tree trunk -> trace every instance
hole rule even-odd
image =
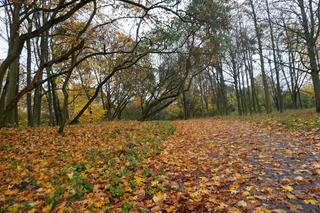
[[[268,0],[266,0],[267,12],[268,16],[268,20],[270,31],[271,41],[272,47],[273,59],[276,76],[276,95],[278,107],[279,112],[282,113],[283,111],[283,100],[281,88],[280,83],[280,74],[279,67],[277,62],[276,51],[273,29],[271,21],[271,17],[270,13],[269,4]]]
[[[260,63],[262,76],[263,86],[265,98],[265,102],[266,112],[271,114],[272,110],[270,97],[270,93],[269,91],[267,78],[266,74],[265,69],[263,54],[261,38],[261,29],[259,28],[256,14],[253,2],[253,0],[250,0],[250,4],[252,9],[253,18],[254,22],[256,35],[257,37],[259,54],[260,58]]]
[[[0,67],[0,88],[1,100],[0,105],[1,103],[0,109],[1,109],[0,113],[4,113],[5,120],[1,121],[1,126],[18,126],[17,117],[17,103],[13,108],[6,112],[7,105],[14,99],[17,93],[18,85],[18,78],[20,66],[19,63],[19,57],[15,54],[21,46],[19,39],[20,25],[19,15],[21,7],[21,3],[14,3],[13,7],[11,23],[10,24],[9,47],[8,52],[8,56],[3,62]],[[3,78],[4,78],[6,72],[8,73],[6,82],[5,87],[2,91]]]
[[[28,39],[26,43],[27,47],[27,85],[29,85],[31,84],[31,80],[32,64],[32,56],[31,41],[29,40]],[[33,123],[32,106],[32,94],[33,93],[29,92],[27,94],[27,112],[28,126],[31,127],[32,127]],[[31,24],[32,23],[28,22],[29,23],[28,32],[31,30]]]
[[[73,69],[70,69],[68,73],[67,72],[67,76],[62,87],[63,96],[63,98],[64,96],[62,109],[61,116],[62,114],[61,118],[62,118],[58,132],[61,134],[65,133],[64,132],[64,130],[68,117],[68,105],[69,95],[67,89],[69,81],[70,80]],[[71,67],[73,67],[75,62],[76,62],[76,58],[75,54],[72,54],[71,65]]]
[[[238,71],[237,67],[236,60],[232,55],[231,57],[233,58],[231,58],[233,74],[234,85],[235,89],[237,104],[238,109],[238,113],[241,117],[242,113],[242,110],[240,96],[238,85],[239,85],[238,78]]]
[[[8,79],[8,88],[6,98],[6,103],[10,103],[16,96],[18,91],[17,92],[18,87],[18,83],[19,67],[20,67],[19,62],[19,58],[18,58],[10,65],[9,70],[9,72],[7,77]],[[18,126],[17,117],[17,103],[14,108],[7,112],[6,119],[6,126]]]
[[[220,114],[223,115],[227,115],[228,113],[228,109],[227,96],[225,83],[222,66],[221,62],[219,61],[217,66],[216,67],[217,72],[218,76],[219,80],[218,78],[219,86],[218,84],[219,92],[219,101],[221,105],[220,108]]]
[[[316,111],[320,113],[320,86],[319,73],[317,61],[316,56],[316,44],[318,36],[318,35],[315,31],[315,27],[316,27],[312,20],[314,20],[314,15],[312,10],[310,16],[311,22],[309,25],[308,17],[304,3],[304,0],[298,0],[298,6],[299,4],[302,19],[302,23],[304,31],[304,38],[306,41],[307,47],[307,51],[309,59],[311,71],[311,74],[314,90],[315,95]],[[311,11],[312,2],[313,1],[309,1],[309,8]],[[316,36],[313,34],[316,33]]]

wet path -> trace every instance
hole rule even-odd
[[[309,133],[287,131],[283,132],[252,124],[239,121],[223,120],[195,120],[176,122],[177,130],[175,137],[169,141],[165,149],[154,163],[156,168],[165,167],[167,180],[167,196],[161,205],[165,210],[171,206],[171,210],[182,212],[229,212],[320,212],[320,141],[318,137]]]

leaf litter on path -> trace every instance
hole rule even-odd
[[[320,142],[315,134],[291,130],[287,131],[239,120],[203,119],[197,120],[168,122],[117,122],[73,127],[68,129],[65,137],[58,136],[51,128],[17,130],[13,129],[1,130],[0,139],[0,201],[1,211],[40,211],[44,212],[57,211],[71,212],[77,210],[124,212],[272,212],[320,212]]]

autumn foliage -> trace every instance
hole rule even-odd
[[[59,135],[53,128],[21,129],[3,129],[0,133],[0,204],[2,212],[16,212],[20,211],[41,212],[103,211],[118,212],[258,212],[318,212],[320,207],[320,181],[320,137],[313,131],[296,131],[265,124],[233,118],[235,119],[214,119],[166,122],[115,122],[68,127],[64,136]]]
[[[99,209],[112,210],[129,209],[133,207],[130,203],[143,199],[151,202],[154,195],[162,190],[161,181],[163,169],[155,170],[148,162],[160,152],[166,139],[175,131],[174,125],[166,122],[151,122],[147,123],[133,122],[113,122],[72,128],[68,128],[65,136],[60,136],[54,128],[24,129],[2,129],[0,136],[0,183],[0,200],[1,212],[34,211],[48,212],[55,211],[66,211],[90,209],[95,210]]]

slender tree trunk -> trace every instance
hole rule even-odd
[[[279,67],[277,61],[276,50],[274,38],[273,27],[271,21],[271,17],[270,13],[269,4],[268,0],[266,0],[266,5],[268,17],[268,21],[270,30],[270,34],[272,47],[273,59],[276,76],[276,96],[278,105],[278,109],[281,114],[283,111],[283,100],[281,88],[280,83],[280,74]]]
[[[273,103],[274,102],[277,109],[279,112],[279,104],[277,96],[276,88],[276,84],[274,79],[274,75],[271,63],[271,60],[270,59],[268,60],[269,64],[269,68],[271,72],[271,91],[272,91],[271,95],[273,99]]]
[[[48,86],[48,101],[49,119],[49,125],[53,126],[55,123],[55,121],[53,109],[54,108],[53,103],[53,96],[52,85],[50,81],[49,80],[47,84]],[[42,61],[43,63],[47,63],[49,60],[49,40],[47,36],[44,36],[41,42],[41,55]],[[51,68],[47,68],[46,71],[48,79],[51,75]]]
[[[249,50],[248,55],[249,71],[250,79],[252,94],[252,98],[255,111],[256,112],[257,110],[260,114],[261,113],[261,109],[257,93],[255,82],[253,71],[253,57],[251,51],[250,52]]]
[[[189,118],[190,114],[189,111],[190,113],[189,108],[189,101],[186,93],[187,93],[184,89],[182,93],[183,104],[184,120],[190,119]]]
[[[34,97],[33,116],[33,126],[38,127],[36,126],[40,126],[41,122],[42,96],[42,86],[38,86],[35,90]],[[47,33],[44,33],[40,38],[40,67],[48,61],[48,38]],[[45,23],[47,22],[47,18],[43,11],[42,13],[42,17],[41,18],[43,23]],[[43,72],[41,72],[41,74],[39,77],[38,81],[41,81],[43,76]]]
[[[245,71],[246,87],[247,92],[248,108],[250,114],[252,114],[252,106],[251,97],[250,93],[251,95],[249,80],[248,73],[248,69],[246,66]]]
[[[263,86],[265,98],[265,102],[266,112],[271,114],[272,110],[270,96],[270,92],[269,92],[267,76],[265,70],[265,66],[264,62],[262,46],[261,36],[261,30],[258,24],[257,17],[254,6],[253,1],[254,0],[250,0],[250,4],[252,9],[253,18],[254,22],[256,35],[257,37],[259,54],[260,58],[260,63],[262,76]]]
[[[241,79],[241,73],[239,69],[240,68],[237,68],[238,76],[237,74],[239,85],[239,93],[241,102],[241,106],[242,112],[245,116],[246,112],[245,99],[244,100],[243,90],[244,90]]]
[[[244,71],[242,69],[241,76],[241,80],[243,88],[242,92],[243,100],[243,105],[245,114],[248,114],[248,101],[246,95],[246,89],[247,89],[245,85]]]
[[[67,89],[69,81],[70,80],[73,69],[70,69],[68,73],[67,72],[67,76],[62,87],[63,97],[64,95],[62,110],[62,118],[60,126],[58,132],[61,134],[63,134],[66,123],[68,119],[68,105],[69,95]],[[71,67],[73,67],[75,62],[76,62],[76,57],[74,53],[72,55],[71,63]]]
[[[40,86],[35,89],[34,98],[33,115],[33,126],[35,127],[40,126],[41,120],[41,110],[42,94],[42,87]],[[40,78],[42,81],[42,76]]]
[[[238,114],[241,115],[242,115],[242,110],[240,96],[238,85],[239,85],[238,78],[238,71],[236,61],[236,60],[232,55],[231,61],[232,63],[233,77],[235,90],[237,103],[238,110]]]
[[[60,107],[59,99],[57,94],[56,93],[56,84],[54,79],[52,79],[48,82],[51,84],[52,96],[52,98],[53,108],[55,116],[55,125],[61,125],[62,119],[62,113]],[[51,74],[51,70],[50,68],[50,72]]]
[[[31,84],[32,76],[31,78],[32,66],[32,56],[31,41],[29,40],[28,39],[26,43],[27,47],[27,85],[29,85]],[[27,112],[28,126],[31,127],[33,126],[33,122],[32,107],[32,94],[33,93],[29,92],[27,94]],[[31,20],[29,23],[28,31],[31,31]]]

